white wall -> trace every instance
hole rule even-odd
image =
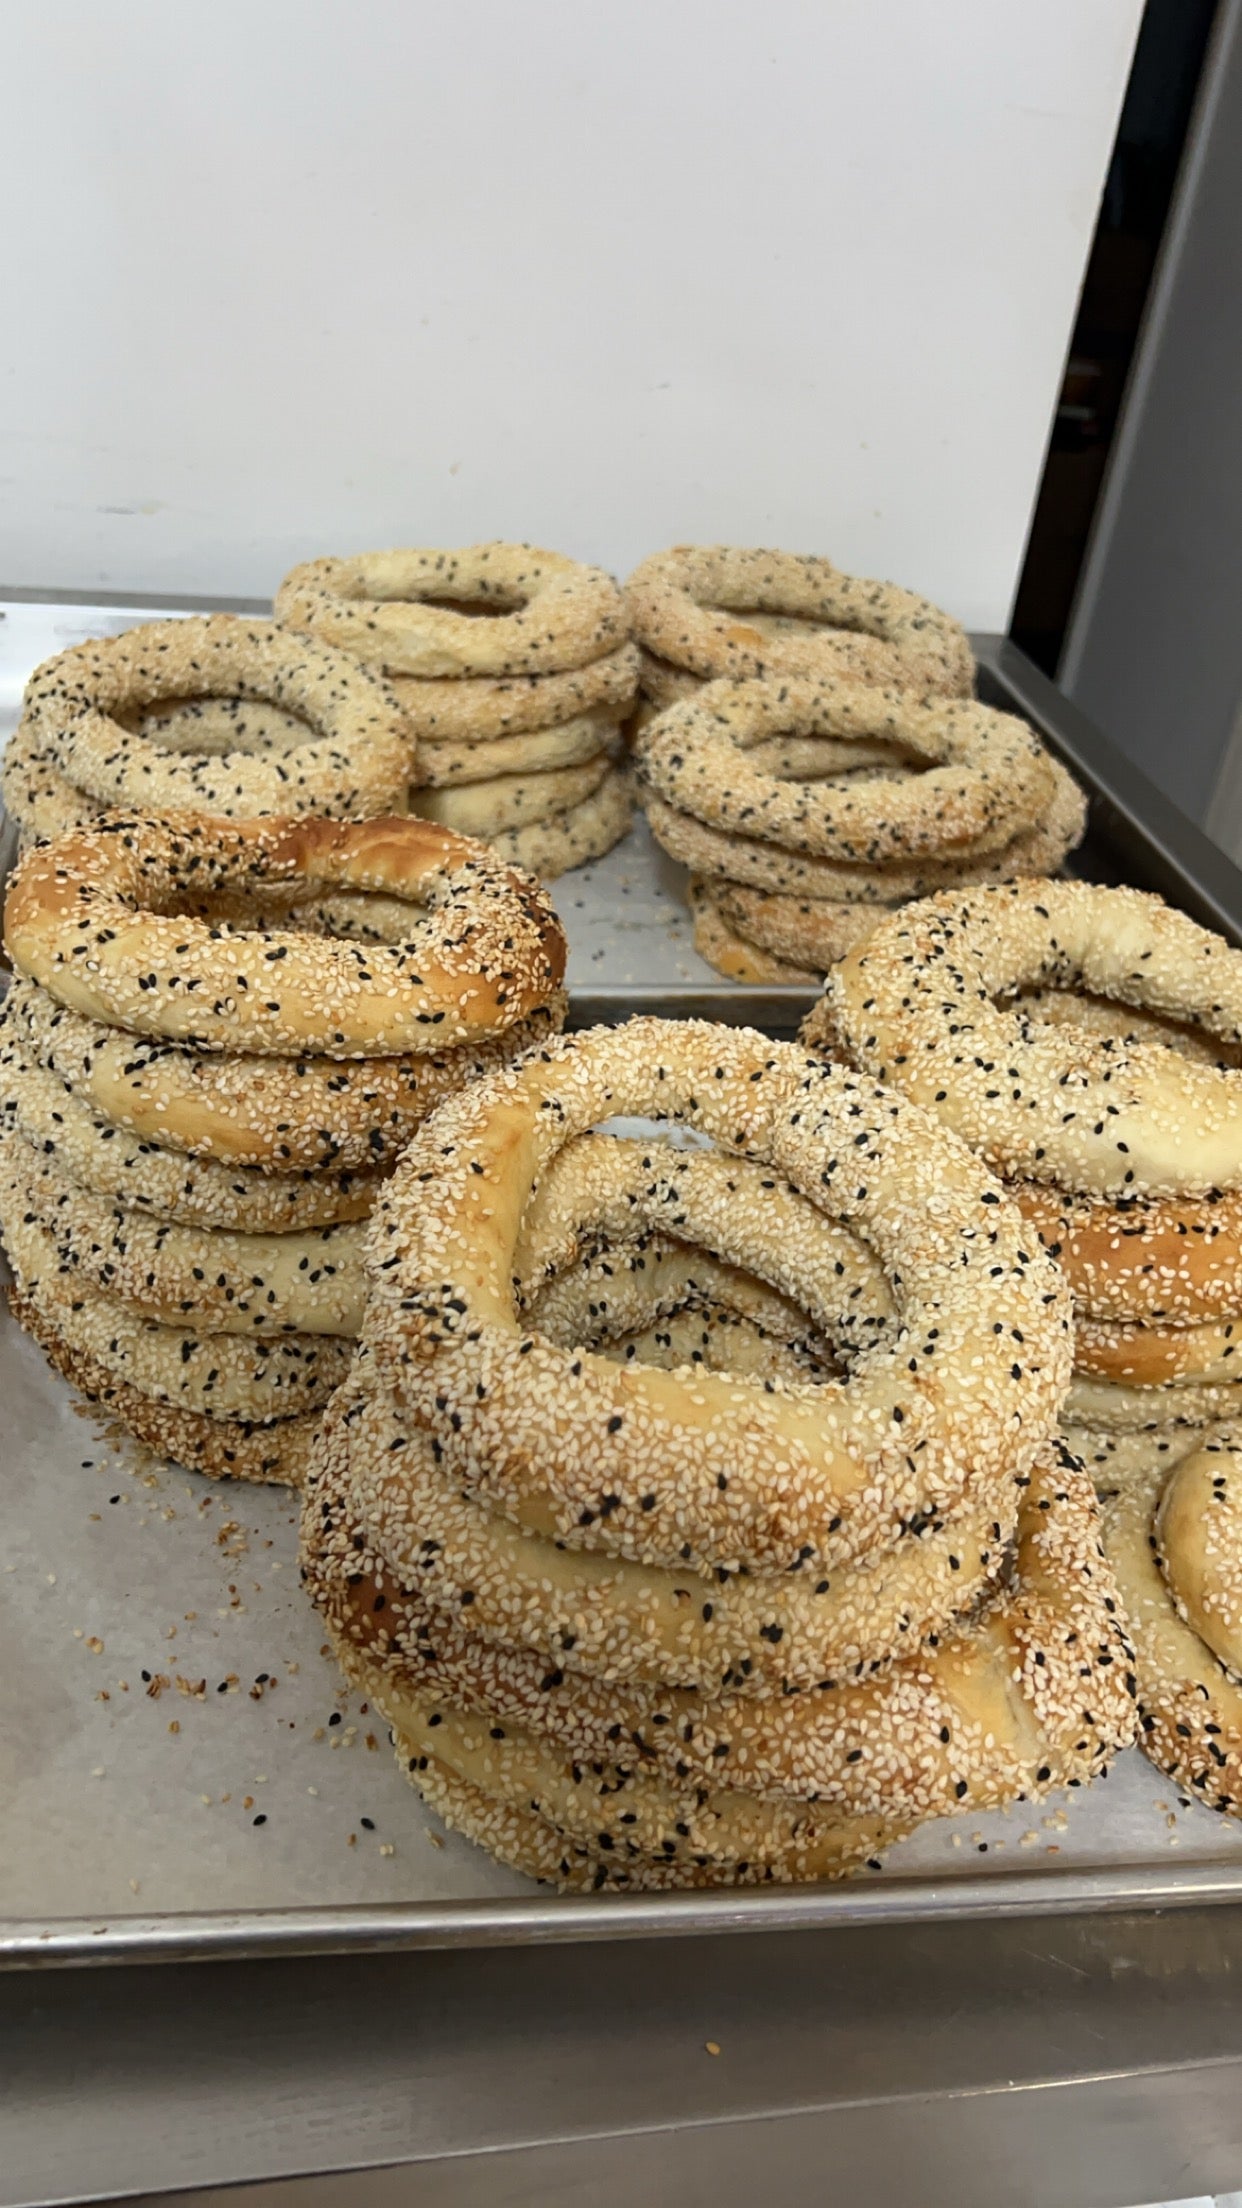
[[[387,543],[522,535],[627,568],[645,551],[684,539],[784,543],[922,586],[978,626],[1007,617],[1141,0],[206,0],[6,0],[3,21],[3,380],[0,384],[0,575],[10,582],[264,594],[295,557]]]

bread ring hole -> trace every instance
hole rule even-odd
[[[1110,1048],[1121,1050],[1140,1045],[1163,1047],[1190,1061],[1225,1069],[1242,1067],[1242,1050],[1209,1035],[1190,1018],[1178,1019],[1078,989],[1068,983],[1064,986],[1039,984],[1000,994],[993,1000],[998,1009],[1019,1011],[1032,1020],[1064,1030],[1077,1030]]]
[[[112,717],[127,733],[141,736],[160,750],[175,756],[224,757],[240,753],[255,756],[281,756],[315,741],[318,732],[302,714],[266,700],[236,694],[206,695],[167,700],[115,712]]]
[[[438,590],[430,577],[425,591],[403,581],[355,577],[345,574],[335,586],[338,594],[348,600],[400,605],[412,604],[474,619],[495,619],[523,610],[531,603],[531,593],[485,577],[473,582],[464,576],[451,591]]]

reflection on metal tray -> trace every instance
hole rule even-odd
[[[893,1851],[883,1872],[842,1886],[653,1896],[552,1897],[441,1829],[396,1773],[382,1728],[340,1685],[296,1580],[296,1507],[286,1493],[211,1484],[108,1443],[16,1327],[0,1332],[0,1378],[7,1428],[4,1570],[0,1582],[0,1960],[17,1965],[558,1941],[1161,1907],[1242,1899],[1242,1829],[1190,1805],[1134,1751],[1121,1758],[1105,1785],[1057,1801],[929,1826]],[[614,853],[554,886],[570,937],[575,1024],[651,1011],[750,1022],[777,1036],[794,1033],[812,992],[722,984],[693,954],[676,870],[640,830]],[[1078,863],[1085,874],[1152,887],[1242,942],[1242,876],[1005,643],[977,638],[983,694],[1031,718],[1092,792],[1091,835]],[[142,618],[144,609],[37,603],[0,602],[0,729],[11,724],[29,667],[68,640]]]

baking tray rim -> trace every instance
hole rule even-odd
[[[38,1920],[0,1917],[0,1970],[49,1968],[568,1943],[1011,1918],[1107,1914],[1242,1903],[1242,1867],[1205,1862],[1177,1869],[1142,1863],[947,1878],[921,1875],[824,1885],[629,1895],[525,1895],[472,1901],[329,1905]],[[1106,839],[1142,848],[1148,879],[1242,944],[1242,873],[1002,635],[971,638],[980,668],[1077,774],[1102,812]],[[571,1022],[579,1026],[640,1011],[720,1018],[792,1032],[819,992],[812,988],[715,984],[597,984],[573,992]],[[19,591],[0,594],[27,603],[106,604],[104,594]],[[144,593],[114,594],[110,602],[138,611],[155,602]],[[190,610],[194,600],[163,599],[161,608]]]

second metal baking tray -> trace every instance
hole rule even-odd
[[[0,1962],[17,1966],[617,1938],[1242,1901],[1242,1829],[1187,1802],[1134,1751],[1120,1757],[1108,1780],[1081,1794],[931,1825],[892,1851],[882,1872],[832,1886],[646,1896],[552,1896],[441,1828],[397,1773],[382,1727],[341,1685],[296,1578],[296,1505],[287,1493],[201,1481],[108,1438],[7,1318],[0,1327],[5,1499],[0,1568]],[[694,955],[676,870],[654,852],[642,826],[608,860],[564,877],[553,890],[570,934],[574,1024],[645,1011],[751,1022],[776,1035],[792,1034],[813,993],[722,984]],[[982,694],[1029,717],[1083,780],[1092,797],[1091,834],[1076,863],[1085,874],[1150,887],[1242,942],[1242,876],[1003,639],[977,638]],[[28,667],[62,642],[142,618],[147,609],[0,601],[0,715],[10,720]]]

